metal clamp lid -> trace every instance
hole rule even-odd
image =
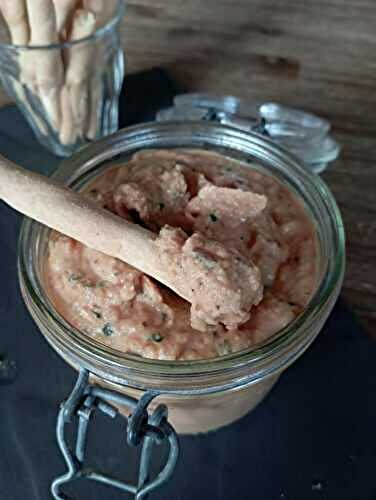
[[[182,94],[175,98],[173,107],[160,111],[157,115],[157,121],[184,120],[207,120],[214,121],[237,128],[254,131],[267,135],[273,140],[290,150],[303,161],[306,166],[315,173],[319,173],[325,170],[329,162],[333,161],[339,156],[340,146],[329,134],[331,124],[326,120],[304,111],[283,106],[274,102],[258,103],[251,103],[233,96],[216,97],[204,94]]]

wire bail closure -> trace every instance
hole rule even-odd
[[[75,385],[67,400],[62,403],[57,419],[56,434],[58,444],[68,469],[66,473],[56,478],[50,487],[54,500],[74,500],[63,493],[60,487],[79,479],[88,479],[105,484],[134,495],[135,500],[143,500],[147,494],[166,483],[173,473],[179,456],[179,444],[177,434],[167,419],[168,413],[167,406],[160,404],[150,415],[148,408],[150,404],[160,393],[155,391],[146,391],[139,400],[112,390],[106,389],[93,385],[89,381],[89,372],[81,369]],[[126,421],[126,440],[128,445],[132,447],[141,447],[140,461],[137,484],[132,484],[99,472],[94,471],[85,467],[85,459],[89,426],[92,418],[97,410],[113,419],[119,417]],[[156,477],[150,480],[150,468],[154,446],[167,441],[169,449],[165,465]],[[73,424],[78,419],[75,448],[73,452],[67,441],[66,428],[68,424]],[[111,403],[123,405],[129,408],[132,413],[129,417],[124,416]]]

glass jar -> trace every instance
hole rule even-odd
[[[90,146],[62,164],[54,175],[55,179],[78,190],[106,169],[128,160],[136,151],[146,148],[197,148],[215,151],[244,162],[256,162],[260,171],[276,177],[301,199],[316,228],[318,243],[318,265],[320,281],[318,288],[304,312],[285,328],[263,343],[249,349],[213,359],[194,361],[164,361],[145,359],[113,350],[75,329],[62,318],[51,303],[43,283],[43,267],[46,255],[49,230],[36,222],[26,219],[21,228],[18,265],[21,290],[27,307],[47,341],[75,369],[85,368],[91,373],[95,383],[109,386],[125,393],[140,396],[144,390],[154,390],[161,393],[156,402],[164,401],[168,404],[170,421],[180,433],[206,432],[234,421],[254,408],[265,396],[285,369],[304,352],[319,333],[335,303],[342,283],[345,263],[344,246],[344,229],[338,208],[330,192],[322,180],[304,169],[296,158],[276,144],[260,135],[209,122],[165,122],[147,124],[125,129]]]
[[[120,40],[119,25],[124,13],[124,0],[106,0],[104,24],[94,30],[90,36],[69,41],[47,45],[18,45],[7,43],[7,36],[4,24],[0,28],[0,80],[6,92],[16,103],[28,122],[39,142],[56,155],[65,157],[69,156],[87,143],[115,132],[118,128],[118,119],[119,97],[124,77],[124,58]]]

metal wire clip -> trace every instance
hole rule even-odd
[[[62,403],[57,419],[56,432],[58,444],[67,465],[68,471],[54,480],[51,487],[52,496],[56,500],[74,500],[60,491],[62,486],[79,479],[88,479],[109,485],[134,495],[135,500],[145,499],[146,495],[169,480],[174,470],[179,454],[179,445],[176,433],[167,420],[167,407],[159,404],[150,416],[147,410],[150,403],[160,393],[152,391],[148,391],[138,400],[115,391],[102,388],[89,383],[89,374],[86,370],[82,370],[68,399]],[[127,424],[127,444],[133,447],[141,446],[141,451],[137,485],[114,478],[108,475],[85,468],[85,456],[87,445],[87,439],[90,421],[97,410],[112,418],[119,417],[125,420]],[[155,444],[160,444],[166,440],[169,446],[169,452],[164,466],[157,476],[151,479],[149,474],[152,457],[153,448]],[[66,437],[66,426],[76,419],[78,423],[74,452],[69,446]],[[128,407],[132,412],[129,417],[122,415],[110,402]]]

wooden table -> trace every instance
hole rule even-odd
[[[156,65],[166,67],[177,81],[188,91],[205,90],[218,93],[231,93],[251,99],[274,100],[292,106],[300,107],[325,117],[332,122],[335,134],[343,146],[341,157],[324,175],[339,203],[346,224],[348,264],[343,296],[367,327],[369,332],[376,337],[376,58],[376,0],[203,0],[128,0],[127,15],[123,24],[123,35],[128,61],[128,72]]]

